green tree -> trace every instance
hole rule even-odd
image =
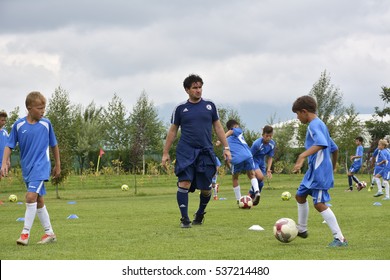
[[[5,128],[9,133],[11,130],[12,126],[19,117],[19,106],[18,106],[14,108],[14,110],[9,113],[8,114],[7,122],[6,123]]]
[[[145,174],[146,154],[152,155],[153,154],[161,153],[163,141],[163,136],[166,132],[162,122],[158,117],[158,113],[152,101],[149,101],[147,94],[144,90],[137,101],[130,116],[130,137],[131,141],[130,156],[133,166],[134,171],[138,170],[142,170],[142,173]],[[142,169],[140,165],[142,162]]]
[[[111,157],[125,163],[124,165],[126,168],[126,161],[128,161],[128,157],[130,149],[130,129],[129,120],[127,116],[127,111],[125,106],[121,98],[120,99],[115,93],[113,97],[109,103],[107,109],[104,109],[104,119],[103,117],[104,125],[104,144],[105,148],[111,152]]]
[[[345,115],[345,108],[343,102],[342,94],[339,89],[331,83],[330,74],[329,76],[325,69],[321,74],[317,82],[315,82],[312,88],[309,93],[309,95],[315,98],[317,102],[317,115],[327,126],[331,135],[333,135],[337,124],[341,118]],[[298,130],[298,137],[299,146],[303,148],[307,126],[307,124],[300,124]]]
[[[98,152],[104,141],[103,138],[104,135],[100,132],[103,130],[103,124],[102,117],[103,107],[97,107],[92,101],[84,110],[80,105],[76,107],[74,123],[73,124],[73,132],[75,135],[75,143],[73,147],[73,152],[77,159],[80,168],[80,172],[83,173],[84,169],[90,161],[94,162],[97,158]]]
[[[281,160],[287,162],[291,161],[295,161],[296,157],[290,158],[294,153],[294,149],[296,149],[296,143],[294,143],[294,137],[291,137],[294,135],[297,124],[295,121],[290,122],[286,122],[278,126],[274,126],[274,133],[273,140],[275,141],[276,145],[275,153],[274,158],[275,161],[279,161]]]
[[[356,150],[356,146],[354,140],[358,136],[363,136],[364,125],[358,118],[358,114],[355,110],[354,106],[352,104],[350,107],[346,108],[345,115],[339,118],[338,124],[334,127],[334,132],[332,136],[333,139],[338,146],[339,150],[339,157],[338,161],[340,168],[341,166],[344,173],[347,168],[349,161],[349,156],[353,154]]]
[[[73,109],[67,91],[59,87],[55,89],[53,94],[49,100],[47,110],[47,116],[50,120],[53,126],[56,136],[60,152],[61,164],[61,174],[59,178],[52,179],[52,183],[56,186],[56,190],[57,198],[59,198],[59,190],[58,188],[63,182],[70,174],[72,170],[73,166],[72,140],[73,136],[72,128],[73,116]]]
[[[390,107],[386,107],[390,100],[390,88],[382,86],[382,93],[379,95],[384,102],[384,108],[379,110],[379,107],[375,107],[375,112],[373,115],[373,119],[369,121],[366,121],[366,126],[368,131],[372,138],[374,145],[376,145],[377,141],[382,138],[390,134],[390,121],[386,117],[390,115]]]

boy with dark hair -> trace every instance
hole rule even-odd
[[[348,172],[348,184],[349,186],[347,190],[345,191],[349,192],[353,191],[352,182],[352,180],[356,182],[357,184],[357,190],[359,191],[365,187],[365,185],[361,183],[355,174],[359,171],[362,165],[363,161],[363,148],[362,144],[364,139],[360,136],[359,136],[355,138],[355,143],[357,147],[356,150],[355,155],[351,155],[349,159],[353,162]]]
[[[258,181],[259,190],[260,194],[264,184],[264,176],[266,176],[270,179],[272,179],[272,174],[271,170],[276,144],[274,140],[272,140],[273,134],[273,126],[266,125],[263,129],[262,136],[253,142],[252,147],[251,145],[251,150],[255,164],[255,174]],[[254,196],[253,186],[250,191],[250,197]]]
[[[302,238],[308,238],[308,233],[307,228],[309,209],[307,198],[308,195],[312,196],[315,209],[319,212],[332,232],[334,240],[327,247],[340,247],[347,246],[348,244],[341,231],[334,213],[326,204],[330,199],[328,190],[334,186],[334,180],[333,171],[336,166],[338,152],[338,148],[331,138],[325,124],[316,116],[317,104],[314,98],[310,96],[301,96],[293,104],[292,111],[297,114],[297,118],[304,124],[308,124],[305,142],[305,146],[306,150],[299,155],[293,170],[294,173],[299,173],[306,158],[308,158],[308,169],[296,193],[296,199],[298,207],[298,235]]]
[[[244,171],[246,172],[249,179],[250,179],[253,190],[253,205],[255,206],[259,204],[260,198],[260,194],[259,189],[258,182],[255,175],[255,165],[251,151],[244,138],[242,129],[239,127],[239,123],[235,120],[230,119],[226,124],[228,130],[225,134],[232,154],[231,167],[233,188],[237,202],[241,197],[241,190],[238,178],[240,173]]]

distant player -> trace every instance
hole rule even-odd
[[[7,113],[4,111],[0,111],[0,168],[1,166],[3,157],[4,149],[8,140],[9,134],[8,136],[8,132],[4,129],[4,127],[7,121]],[[9,168],[10,166],[10,162],[11,161],[7,162]],[[0,177],[1,175],[1,169],[0,171]]]
[[[348,189],[345,190],[349,192],[353,191],[352,182],[352,180],[356,182],[357,184],[357,189],[359,192],[362,188],[366,187],[359,181],[355,174],[359,171],[362,165],[363,161],[363,148],[362,144],[363,142],[363,138],[359,136],[355,138],[355,143],[357,147],[356,150],[355,154],[350,157],[351,162],[352,160],[352,164],[348,172],[348,185],[349,185]]]
[[[260,194],[264,185],[264,177],[266,176],[270,179],[272,179],[272,174],[271,170],[276,144],[274,140],[272,139],[273,135],[273,130],[272,126],[266,125],[263,129],[262,136],[253,142],[252,147],[251,145],[251,150],[255,164],[255,175],[258,181],[259,190]],[[253,186],[250,191],[250,195],[253,199],[254,195],[254,191]]]
[[[380,186],[382,186],[378,188],[378,192],[374,195],[375,197],[383,195],[382,189],[384,188],[383,184],[381,182],[380,178],[376,177],[376,175],[380,173],[384,167],[384,164],[379,165],[378,163],[382,161],[383,158],[382,158],[380,154],[380,150],[377,148],[376,148],[373,153],[371,159],[371,165],[373,168],[373,176],[371,181],[371,185],[368,189],[368,191],[371,191],[374,185]]]
[[[216,157],[216,172],[212,179],[212,183],[211,185],[213,192],[213,198],[214,200],[218,200],[219,184],[217,182],[218,175],[219,169],[221,165],[221,163],[218,157]]]
[[[388,144],[387,140],[383,139],[381,139],[378,143],[378,150],[377,161],[376,166],[380,166],[380,170],[374,177],[377,184],[378,190],[378,191],[374,196],[374,197],[378,197],[383,195],[382,188],[382,186],[380,182],[380,178],[384,179],[383,180],[383,184],[385,188],[385,196],[384,200],[390,200],[389,195],[389,190],[390,170],[390,153],[388,149],[387,148]]]
[[[255,165],[251,151],[244,138],[242,129],[239,127],[239,123],[235,120],[230,120],[225,124],[228,130],[225,134],[227,138],[231,152],[232,157],[231,164],[232,180],[235,197],[238,202],[241,197],[241,189],[238,178],[241,172],[246,172],[248,177],[250,180],[253,187],[254,194],[253,205],[258,205],[260,200],[260,194],[259,189],[258,182],[255,175]]]

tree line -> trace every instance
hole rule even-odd
[[[85,107],[71,102],[67,91],[59,86],[48,100],[46,116],[52,123],[55,130],[61,153],[62,169],[62,174],[57,183],[61,182],[71,173],[82,174],[95,167],[100,149],[106,151],[101,160],[101,166],[113,166],[125,172],[136,174],[140,173],[144,174],[149,171],[158,174],[167,171],[160,169],[160,162],[164,142],[168,128],[159,117],[157,109],[145,91],[141,93],[131,111],[127,109],[122,100],[115,94],[106,107],[98,106],[93,102]],[[385,105],[383,109],[375,106],[372,120],[362,123],[358,118],[358,113],[353,105],[344,106],[342,94],[339,88],[333,85],[329,74],[324,70],[308,94],[316,98],[318,105],[318,116],[327,124],[329,131],[339,148],[339,170],[344,173],[349,156],[354,153],[356,148],[354,142],[355,137],[362,136],[367,141],[371,143],[370,152],[376,147],[377,141],[389,134],[389,122],[385,119],[390,113],[390,107],[386,107],[390,100],[390,88],[382,86],[380,96]],[[296,120],[275,125],[275,121],[273,117],[266,122],[274,127],[274,139],[277,144],[273,169],[277,173],[289,173],[297,157],[304,149],[303,145],[305,137],[306,125],[301,124]],[[237,120],[243,129],[245,138],[249,147],[262,133],[245,129],[245,123],[235,109],[220,107],[219,112],[221,122],[224,127],[227,121],[232,118]],[[6,129],[10,131],[11,126],[19,117],[19,106],[9,113]],[[174,159],[178,137],[170,150],[171,158]],[[222,157],[222,150],[216,148],[216,155]],[[217,140],[215,134],[213,140]]]

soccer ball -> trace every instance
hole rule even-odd
[[[361,183],[356,183],[356,187],[358,191],[362,190],[363,188],[367,187],[367,183],[364,181],[359,182]]]
[[[281,198],[283,201],[287,201],[291,199],[291,193],[287,191],[286,191],[281,194]]]
[[[295,239],[298,233],[298,229],[296,224],[295,221],[289,218],[282,218],[278,220],[277,220],[273,228],[273,232],[276,239],[283,243],[288,243]]]
[[[124,191],[128,191],[129,190],[129,186],[125,184],[124,184],[121,186],[121,190]]]
[[[249,209],[253,206],[253,202],[251,197],[249,196],[242,196],[239,201],[239,208],[245,209]]]
[[[11,194],[8,199],[9,199],[10,202],[17,202],[17,200],[18,200],[16,195],[12,194]]]

